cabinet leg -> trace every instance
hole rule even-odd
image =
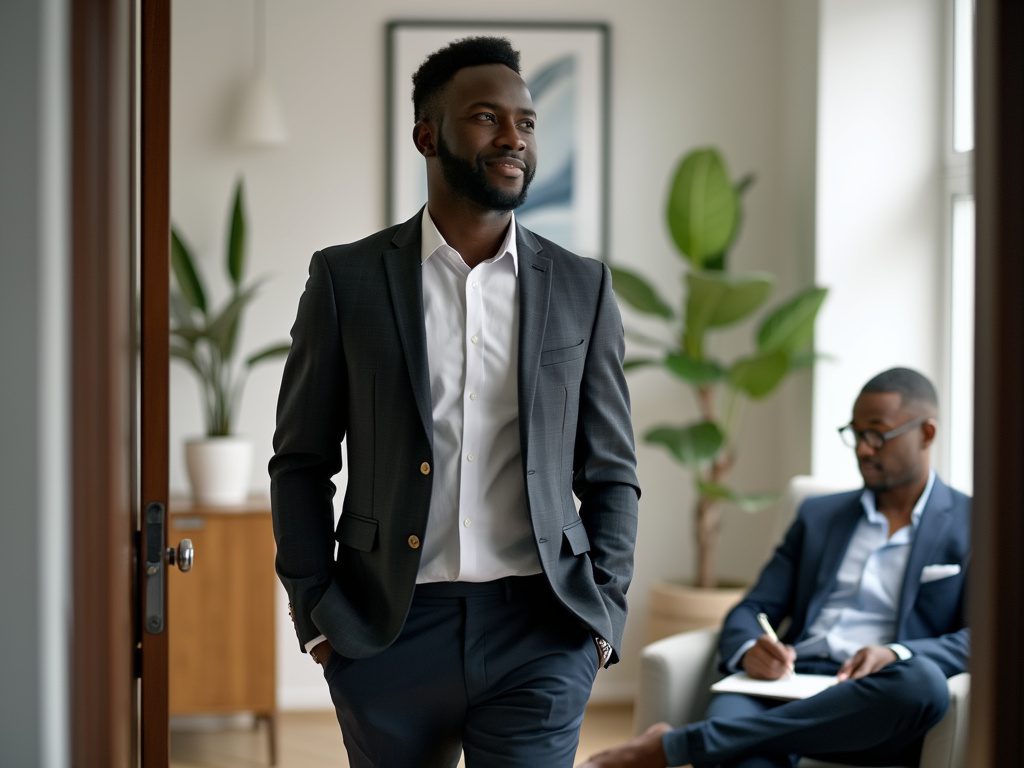
[[[278,749],[277,734],[278,718],[276,710],[264,716],[267,724],[269,763],[272,767],[278,765]]]

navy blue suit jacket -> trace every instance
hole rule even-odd
[[[861,489],[849,492],[807,499],[798,510],[797,517],[747,596],[727,615],[719,641],[720,659],[729,660],[743,643],[763,634],[756,620],[757,612],[765,612],[774,627],[789,619],[790,623],[780,640],[791,645],[803,639],[833,589],[840,564],[863,510],[860,500]],[[970,555],[970,519],[971,499],[936,479],[913,540],[898,602],[895,640],[913,653],[934,661],[948,677],[966,671],[971,634],[966,622],[966,579]],[[959,573],[922,583],[922,572],[926,565],[960,565]]]

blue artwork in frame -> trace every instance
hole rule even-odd
[[[607,236],[608,27],[600,23],[527,23],[423,21],[393,21],[387,28],[388,223],[396,223],[411,217],[426,201],[426,182],[423,160],[412,144],[413,113],[411,99],[411,75],[428,55],[456,39],[478,35],[496,35],[508,38],[521,53],[521,65],[538,113],[537,140],[539,151],[538,169],[525,204],[515,214],[525,226],[581,255],[605,259]]]

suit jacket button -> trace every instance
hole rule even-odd
[[[431,468],[429,462],[422,462],[420,466],[420,470],[421,474],[425,476],[430,474]]]
[[[410,535],[407,540],[408,545],[411,549],[415,550],[420,547],[421,542],[419,537],[415,535]]]

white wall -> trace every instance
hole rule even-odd
[[[821,77],[819,122],[817,276],[834,289],[819,319],[818,349],[835,357],[815,370],[813,472],[831,480],[860,483],[852,453],[839,441],[835,428],[849,421],[852,405],[861,386],[874,374],[898,364],[917,368],[941,385],[944,312],[941,161],[943,132],[942,105],[943,4],[934,0],[823,0],[821,7]]]
[[[68,538],[69,459],[67,287],[68,256],[67,153],[68,130],[67,8],[64,0],[17,0],[0,4],[0,92],[4,93],[5,115],[0,124],[0,238],[4,278],[0,282],[0,357],[4,362],[0,411],[0,485],[3,489],[3,553],[0,557],[0,681],[0,765],[54,768],[68,764],[68,656],[70,589]]]
[[[815,274],[814,246],[836,256],[828,266],[817,265],[818,282],[833,288],[817,345],[840,359],[814,382],[835,389],[843,366],[882,367],[873,347],[849,345],[849,277],[842,265],[863,266],[864,253],[844,247],[843,237],[878,240],[878,262],[895,254],[922,268],[919,239],[835,229],[836,180],[857,169],[834,166],[848,152],[864,166],[879,165],[867,143],[886,139],[886,130],[870,124],[821,142],[828,172],[816,171],[818,120],[844,125],[843,110],[864,105],[818,94],[819,57],[823,82],[831,82],[842,23],[875,39],[879,18],[852,19],[861,3],[808,0],[584,0],[569,6],[526,0],[515,8],[516,19],[605,21],[611,29],[610,257],[655,279],[675,302],[681,297],[680,267],[664,228],[663,206],[668,180],[678,158],[693,146],[713,143],[723,150],[734,176],[754,171],[758,181],[748,194],[744,233],[733,256],[736,267],[771,270],[778,275],[780,297],[810,283]],[[220,272],[230,183],[240,173],[246,176],[252,225],[252,273],[272,276],[247,319],[243,343],[246,350],[287,335],[313,250],[359,237],[385,225],[384,33],[387,20],[425,17],[424,5],[396,0],[359,4],[328,0],[268,3],[268,69],[281,97],[291,136],[287,146],[274,150],[247,150],[234,145],[227,134],[236,87],[251,65],[251,6],[248,0],[175,0],[173,37],[172,218],[190,236],[208,270]],[[647,588],[655,580],[687,577],[692,570],[690,481],[663,452],[640,444],[641,518],[631,609],[621,664],[598,677],[595,699],[628,698],[635,686],[637,652],[645,640]],[[736,481],[748,489],[780,488],[791,474],[810,470],[811,375],[789,381],[769,405],[746,409]],[[767,556],[778,526],[769,513],[751,517],[728,511],[724,517],[721,574],[736,581],[750,579]],[[297,650],[281,596],[279,608],[279,698],[283,707],[330,706],[320,674]],[[242,404],[241,426],[257,443],[254,487],[265,491],[280,364],[255,373]],[[636,433],[670,417],[682,423],[697,413],[687,390],[656,371],[631,375]],[[179,454],[182,439],[201,430],[194,382],[177,366],[172,372],[172,489],[187,489]],[[432,4],[431,18],[507,19],[507,9],[454,0]],[[828,404],[818,408],[829,428],[849,411],[849,392],[842,391]],[[726,333],[721,339],[726,358],[748,348],[750,330]],[[910,77],[935,64],[920,41],[911,51]],[[925,153],[909,125],[892,139],[911,144],[914,156]],[[929,97],[919,97],[911,105],[886,107],[893,114],[930,108]],[[921,205],[899,208],[883,225],[921,214]],[[928,319],[917,319],[904,332],[928,339]],[[925,0],[898,3],[920,13]],[[827,227],[816,235],[815,220],[826,216]],[[816,186],[827,196],[815,210]],[[876,184],[889,200],[891,183]],[[867,194],[856,198],[859,214]]]

